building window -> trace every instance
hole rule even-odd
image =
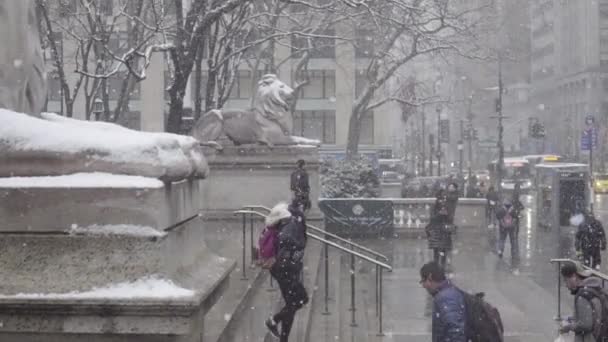
[[[364,70],[357,70],[355,73],[355,97],[359,97],[367,85],[368,83]]]
[[[255,74],[255,81],[256,83],[252,89],[252,72],[248,70],[239,70],[235,78],[233,88],[232,86],[230,97],[232,99],[250,99],[253,95],[253,93],[257,87],[257,81],[262,77],[262,71],[257,71]]]
[[[99,11],[103,14],[109,16],[111,16],[113,12],[113,1],[115,0],[99,0],[98,4],[99,8]]]
[[[293,119],[294,119],[293,132],[295,136],[301,136],[312,139],[318,139],[327,144],[335,144],[335,111],[295,111]]]
[[[309,79],[309,83],[300,89],[300,96],[304,99],[325,99],[335,97],[335,72],[332,70],[309,70],[307,71],[302,71],[298,78],[299,79]]]
[[[110,100],[118,100],[120,96],[122,89],[123,85],[123,81],[128,77],[128,72],[120,72],[108,78],[106,82],[107,86],[108,93]],[[131,82],[136,82],[132,92],[128,94],[130,100],[138,100],[141,98],[140,93],[141,83],[135,81],[135,79],[131,78]]]
[[[318,38],[318,37],[313,39],[313,46],[311,52],[311,58],[335,58],[335,38]],[[296,57],[302,56],[303,52],[309,48],[308,43],[308,39],[311,37],[296,35],[292,36],[292,54]],[[334,36],[336,32],[332,29],[328,29],[317,33],[310,33],[314,35]]]
[[[47,91],[48,99],[54,101],[60,101],[61,99],[61,84],[58,72],[56,71],[52,71],[47,74]]]
[[[358,58],[364,58],[372,56],[374,53],[374,35],[373,31],[369,30],[360,29],[356,31],[355,45],[356,43],[355,50],[355,56]]]
[[[360,144],[374,144],[374,117],[373,112],[369,112],[364,114],[361,120],[360,137]]]
[[[112,53],[118,56],[122,56],[128,51],[129,47],[129,43],[128,36],[127,32],[121,31],[122,32],[117,32],[113,34],[108,38],[108,42],[107,47]]]
[[[163,0],[163,9],[166,15],[167,14],[175,14],[175,9],[176,9],[174,0]]]
[[[141,112],[139,111],[130,111],[123,113],[119,118],[117,122],[117,123],[127,128],[133,129],[136,130],[141,130]]]
[[[57,5],[57,9],[59,17],[68,17],[73,16],[76,14],[77,8],[77,1],[79,0],[60,0]]]

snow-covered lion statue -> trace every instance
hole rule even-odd
[[[254,107],[248,110],[214,109],[204,114],[195,124],[192,131],[192,135],[203,144],[223,149],[217,140],[224,133],[235,145],[248,144],[262,144],[271,147],[275,145],[295,145],[299,144],[310,145],[319,145],[320,141],[291,135],[293,121],[290,111],[290,102],[294,97],[294,90],[283,82],[275,74],[265,74],[258,83],[258,87],[254,101]]]

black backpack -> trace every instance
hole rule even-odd
[[[608,341],[608,294],[604,291],[600,289],[596,288],[585,288],[580,289],[577,295],[586,299],[590,302],[594,299],[598,298],[601,304],[601,310],[602,316],[599,320],[596,316],[598,314],[596,310],[593,310],[593,321],[596,322],[600,321],[600,325],[595,324],[593,328],[593,334],[595,341],[602,342]]]
[[[483,299],[485,293],[470,294],[461,290],[464,298],[465,310],[465,333],[468,342],[503,342],[504,328],[499,311],[493,306]]]
[[[599,249],[601,246],[602,236],[601,227],[597,226],[594,221],[590,221],[590,222],[586,220],[583,224],[581,231],[581,244],[584,249]]]

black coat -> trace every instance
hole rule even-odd
[[[302,228],[301,224],[294,216],[287,224],[286,224],[281,227],[277,241],[277,257],[272,269],[279,272],[297,272],[301,271],[306,241],[306,237],[305,232]]]
[[[459,195],[457,190],[453,191],[448,191],[447,194],[446,198],[447,198],[446,203],[448,214],[450,224],[451,223],[453,223],[457,206]]]
[[[437,201],[433,207],[430,222],[425,229],[428,242],[428,248],[433,249],[444,249],[448,250],[452,249],[452,236],[453,230],[449,220],[449,215],[446,207],[447,203],[444,201]]]
[[[606,250],[606,235],[603,226],[599,220],[588,216],[583,223],[579,225],[575,238],[575,250],[588,254],[594,253],[599,250]]]

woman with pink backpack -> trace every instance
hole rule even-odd
[[[299,276],[303,268],[303,258],[306,241],[305,233],[298,218],[293,216],[286,203],[278,203],[271,211],[265,221],[266,226],[258,242],[260,261],[261,266],[270,270],[271,275],[278,283],[285,305],[280,311],[266,320],[265,324],[273,336],[280,338],[280,342],[287,342],[296,313],[300,308],[308,302],[309,298]]]

